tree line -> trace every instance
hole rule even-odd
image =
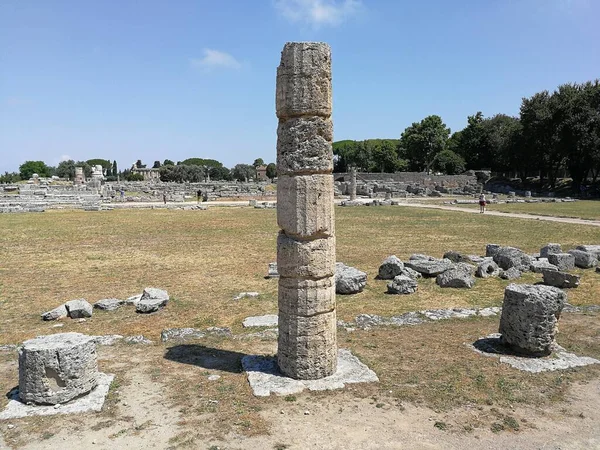
[[[571,176],[576,191],[586,181],[596,182],[600,173],[600,79],[580,84],[570,83],[561,85],[554,92],[542,91],[522,100],[518,118],[503,114],[486,117],[480,112],[468,117],[466,128],[453,134],[438,115],[432,115],[407,127],[398,140],[386,139],[371,139],[363,141],[341,141],[334,143],[334,171],[345,172],[352,166],[361,171],[375,172],[416,171],[437,171],[447,174],[456,174],[467,170],[488,169],[495,173],[513,175],[520,178],[539,177],[541,183],[553,188],[559,175]]]
[[[275,163],[265,164],[262,158],[258,158],[251,164],[238,164],[230,169],[226,167],[220,162],[213,159],[190,158],[176,163],[168,159],[153,162],[152,168],[159,169],[160,181],[171,182],[201,182],[209,180],[218,181],[248,181],[256,178],[258,166],[266,166],[266,176],[272,180],[276,175],[276,167]],[[23,180],[28,180],[35,174],[48,178],[54,176],[68,180],[74,180],[76,167],[82,167],[86,178],[91,177],[94,165],[102,165],[105,180],[110,181],[122,180],[127,181],[140,181],[144,179],[143,175],[134,170],[148,168],[140,159],[131,168],[119,170],[116,160],[112,161],[101,159],[91,159],[86,161],[77,161],[71,160],[63,161],[55,167],[47,165],[44,161],[25,161],[19,168],[19,172],[6,173],[0,176],[0,183],[13,183]]]

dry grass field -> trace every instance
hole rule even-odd
[[[600,378],[600,368],[595,366],[541,375],[526,374],[470,351],[464,344],[497,330],[498,317],[446,321],[409,327],[338,333],[339,347],[349,348],[379,374],[381,383],[353,386],[340,392],[260,399],[252,397],[240,364],[242,354],[276,352],[276,342],[212,337],[181,347],[159,344],[144,347],[122,344],[99,350],[101,368],[118,375],[103,413],[75,418],[56,417],[13,422],[18,428],[0,431],[13,447],[53,448],[66,438],[59,430],[71,420],[75,429],[119,447],[143,448],[140,439],[155,439],[156,448],[302,448],[276,436],[280,418],[295,415],[302,419],[304,410],[343,409],[358,401],[372,416],[383,412],[404,422],[411,408],[426,408],[436,420],[417,424],[428,432],[476,437],[481,433],[523,433],[534,430],[552,415],[569,421],[582,411],[567,401],[573,388]],[[267,264],[276,259],[276,211],[245,208],[212,208],[207,211],[155,210],[118,210],[101,212],[51,211],[41,214],[0,214],[0,345],[20,342],[36,335],[70,331],[92,334],[144,335],[158,343],[163,328],[227,326],[236,334],[247,332],[240,327],[244,317],[276,312],[277,280],[266,280]],[[432,279],[420,281],[418,293],[406,296],[385,295],[386,282],[373,279],[382,260],[393,253],[403,259],[416,252],[440,256],[449,249],[471,254],[484,254],[486,242],[512,245],[533,253],[548,242],[560,242],[565,249],[600,241],[599,229],[592,227],[413,208],[336,208],[337,259],[369,273],[366,291],[355,296],[338,296],[338,318],[349,321],[362,312],[386,315],[431,308],[501,305],[505,281],[497,279],[478,280],[472,290],[440,289]],[[65,319],[62,329],[40,320],[41,313],[73,298],[99,299],[130,297],[150,285],[168,290],[172,300],[163,312],[141,316],[128,306],[112,312],[95,311],[93,317],[82,323]],[[600,358],[600,322],[596,314],[565,314],[561,320],[558,343],[579,354]],[[567,292],[573,305],[600,304],[600,273],[576,270],[583,275],[580,288]],[[0,355],[0,393],[17,385],[16,354],[3,351]],[[133,388],[149,384],[164,394],[151,405],[134,410]],[[234,301],[233,296],[242,291],[259,291],[260,298]],[[257,442],[254,447],[230,444],[238,438]],[[529,273],[518,282],[538,282],[542,276]],[[221,374],[218,382],[208,382],[207,374]],[[158,422],[172,423],[168,430],[159,428]]]

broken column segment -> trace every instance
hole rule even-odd
[[[97,385],[98,374],[96,350],[96,345],[93,337],[77,333],[62,333],[46,336],[40,336],[24,342],[19,351],[19,399],[25,403],[52,404],[64,403],[75,398],[88,393]]]
[[[332,102],[331,75],[331,51],[326,43],[286,43],[277,72],[276,111],[279,118],[277,152],[278,187],[277,192],[277,218],[280,231],[278,239],[279,313],[278,366],[285,375],[298,379],[317,379],[333,374],[337,367],[336,321],[335,302],[335,242],[333,196],[333,128],[331,120]]]
[[[543,356],[551,353],[557,331],[557,323],[567,298],[565,292],[555,287],[536,285],[530,285],[510,284],[505,288],[505,292],[499,330],[502,335],[501,340],[508,347],[519,353],[531,356]]]

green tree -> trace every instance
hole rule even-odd
[[[15,172],[10,173],[7,171],[3,174],[5,175],[0,175],[0,183],[14,183],[22,180],[20,176],[19,173]]]
[[[168,159],[165,159],[162,165],[164,166],[171,165],[175,165],[175,164],[172,160]]]
[[[155,161],[152,168],[160,168],[161,166],[161,165],[160,161]]]
[[[245,164],[237,164],[232,170],[232,175],[235,180],[239,181],[243,181],[247,182],[248,181],[256,176],[256,172],[255,168],[251,165]]]
[[[414,123],[410,126],[402,133],[400,145],[405,153],[410,163],[412,169],[420,171],[424,170],[429,171],[437,154],[445,149],[450,133],[450,129],[445,125],[440,117],[436,115],[432,115],[425,118],[420,123]]]
[[[272,182],[273,180],[273,179],[277,177],[277,167],[275,163],[270,163],[267,166],[266,171],[266,175]]]
[[[91,159],[86,161],[87,164],[92,167],[97,165],[101,165],[104,171],[105,170],[109,170],[111,167],[111,163],[109,160],[99,159]]]
[[[397,146],[392,141],[386,140],[382,140],[373,149],[371,154],[373,163],[372,171],[386,172],[391,173],[396,171],[399,165],[399,160],[397,150]]]
[[[262,158],[258,158],[254,160],[253,164],[252,164],[254,168],[256,168],[265,164],[263,159]]]
[[[434,159],[433,166],[434,170],[450,175],[456,175],[461,173],[465,171],[465,161],[461,156],[450,150],[446,149],[447,150],[443,150],[436,155]]]
[[[113,160],[112,168],[112,172],[113,176],[118,176],[119,172],[118,173],[118,168],[116,160]]]
[[[30,179],[34,173],[39,175],[41,177],[47,177],[51,176],[51,169],[42,161],[26,161],[20,165],[19,170],[21,179],[26,180]]]
[[[59,163],[56,169],[56,175],[61,178],[69,180],[73,180],[75,175],[75,160],[67,160]]]
[[[213,159],[193,158],[189,158],[183,161],[177,163],[179,164],[184,165],[206,166],[209,167],[223,167],[222,163]]]
[[[216,181],[231,181],[232,179],[231,171],[228,168],[224,167],[211,167],[209,171],[210,176],[211,180]]]
[[[138,159],[135,164],[135,167],[138,169],[146,168],[146,165],[142,163],[143,162],[139,159]]]

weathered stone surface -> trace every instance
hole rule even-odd
[[[409,260],[421,260],[434,261],[438,259],[434,257],[429,255],[421,254],[412,254],[409,258]]]
[[[469,257],[458,252],[454,251],[449,251],[445,253],[444,252],[443,259],[448,259],[454,263],[457,263],[461,262],[466,263],[470,263],[471,261]]]
[[[408,267],[403,267],[401,270],[399,275],[403,275],[413,279],[416,280],[423,277],[424,276],[420,273]]]
[[[500,275],[500,278],[507,280],[512,280],[520,278],[522,276],[522,272],[515,267],[512,267],[507,270],[502,271]]]
[[[280,187],[279,182],[281,176],[289,174],[300,174],[331,173],[333,169],[333,153],[332,149],[333,127],[331,119],[317,116],[311,117],[300,117],[278,122],[277,158],[278,190]]]
[[[535,273],[543,273],[544,270],[552,270],[557,271],[558,267],[552,264],[550,264],[547,258],[540,258],[540,259],[533,261],[532,262],[530,266],[530,270]]]
[[[282,232],[278,235],[278,271],[281,277],[292,278],[311,278],[318,279],[335,275],[335,238],[323,238],[310,241],[298,241],[289,237]]]
[[[507,270],[514,267],[521,272],[529,271],[532,260],[532,257],[519,249],[512,247],[500,247],[493,256],[493,259],[500,268]]]
[[[190,340],[199,339],[205,337],[206,333],[198,329],[194,328],[173,328],[169,329],[166,329],[161,332],[161,342],[178,341],[180,342]]]
[[[565,272],[549,270],[545,270],[543,273],[543,280],[544,284],[555,287],[560,288],[575,288],[579,286],[580,282],[580,276],[571,274]]]
[[[40,317],[45,321],[57,320],[58,319],[65,318],[68,316],[68,312],[66,308],[65,304],[63,304],[52,310],[44,313]]]
[[[473,277],[468,271],[463,268],[455,268],[444,272],[440,274],[436,277],[436,283],[442,288],[472,288],[475,283],[475,279]]]
[[[405,266],[410,268],[422,274],[422,275],[431,277],[436,276],[442,273],[455,267],[451,261],[447,259],[437,259],[429,257],[426,259],[411,259],[405,263]]]
[[[334,235],[334,215],[333,211],[334,205],[333,179],[331,175],[300,175],[298,176],[279,176],[277,183],[278,195],[277,218],[279,227],[290,237],[298,236],[304,238],[313,236],[326,237]]]
[[[319,379],[335,373],[337,361],[336,324],[336,315],[335,311],[308,317],[287,314],[281,311],[279,315],[278,362],[281,371],[289,377],[304,380]]]
[[[486,247],[486,257],[494,257],[495,255],[502,246],[497,244],[487,244]]]
[[[93,304],[93,307],[97,309],[109,311],[115,310],[122,306],[125,302],[125,301],[118,299],[111,298],[107,299],[104,299],[100,300]]]
[[[272,327],[278,325],[278,315],[272,314],[268,314],[270,315],[256,316],[248,317],[244,319],[243,324],[243,328],[256,327]]]
[[[477,267],[475,275],[481,278],[496,277],[500,276],[501,270],[493,260],[491,261],[487,260],[480,263]]]
[[[548,261],[557,267],[559,271],[563,271],[570,270],[575,268],[575,257],[568,253],[556,253],[548,255]]]
[[[93,308],[91,304],[84,299],[75,299],[77,300],[72,300],[65,303],[65,306],[68,312],[69,317],[73,319],[82,318],[87,318],[91,317],[93,312]]]
[[[451,309],[443,309],[427,310],[421,311],[421,314],[427,318],[434,321],[451,319],[456,318],[465,318],[477,315],[478,310],[474,309],[458,308]]]
[[[335,282],[337,294],[347,295],[362,292],[367,282],[367,274],[353,267],[344,264],[339,262],[336,265]]]
[[[331,54],[329,46],[325,43],[306,42],[302,43],[286,43],[282,52],[281,61],[277,71],[276,108],[277,116],[281,119],[303,116],[318,116],[329,117],[332,112],[331,67]]]
[[[122,337],[124,336],[115,334],[113,335],[107,335],[93,336],[96,345],[111,346],[120,341],[124,338]]]
[[[277,264],[276,262],[272,262],[268,264],[268,273],[266,277],[267,278],[279,278],[279,274],[277,268]]]
[[[247,355],[242,358],[242,366],[248,375],[248,380],[255,396],[284,395],[297,394],[306,389],[313,391],[320,391],[344,388],[346,384],[353,383],[379,382],[377,375],[347,350],[339,349],[337,356],[337,370],[332,375],[316,380],[298,380],[283,376],[278,367],[275,358],[255,355]]]
[[[576,247],[577,250],[581,250],[590,253],[595,254],[598,259],[600,260],[600,245],[581,245]]]
[[[544,258],[548,258],[548,255],[558,253],[562,253],[561,245],[557,243],[548,243],[548,244],[540,249],[540,257]]]
[[[141,344],[142,345],[149,345],[153,344],[153,341],[146,338],[145,336],[141,335],[137,335],[133,336],[129,336],[124,338],[123,341],[128,344],[137,345]]]
[[[598,258],[596,254],[575,249],[576,250],[569,250],[568,253],[572,255],[575,259],[574,263],[576,267],[582,268],[586,269],[596,267],[598,264]]]
[[[42,404],[54,404],[63,403],[89,392],[96,386],[98,373],[97,367],[96,346],[93,337],[77,333],[62,333],[46,336],[41,336],[24,342],[19,351],[19,397],[24,403],[32,402]]]
[[[91,412],[100,412],[103,406],[111,384],[115,376],[111,374],[98,373],[97,378],[97,386],[85,395],[74,399],[65,404],[61,404],[59,408],[53,405],[26,404],[19,400],[19,390],[12,391],[9,397],[9,401],[4,411],[0,412],[0,421],[34,416],[71,415],[81,414]]]
[[[511,284],[505,288],[505,292],[499,331],[502,335],[502,342],[510,348],[520,353],[536,356],[546,355],[551,353],[557,328],[557,322],[566,301],[566,294],[561,290],[553,287],[538,285],[523,285]]]
[[[378,279],[390,280],[397,276],[401,274],[404,264],[396,255],[391,255],[385,259],[378,269]]]
[[[167,291],[161,289],[153,288],[145,288],[140,299],[136,305],[136,312],[141,313],[149,313],[157,311],[162,308],[166,306],[169,300],[169,296]]]
[[[307,316],[333,311],[335,307],[336,282],[332,276],[327,278],[316,280],[288,278],[281,278],[279,285],[278,296],[279,310],[291,314],[295,314]]]
[[[139,294],[130,297],[125,300],[125,304],[129,305],[133,305],[135,306],[140,300],[143,294]]]
[[[546,358],[532,358],[528,356],[519,356],[510,354],[506,354],[507,350],[501,340],[501,334],[494,334],[478,339],[471,347],[477,352],[486,356],[498,357],[501,363],[505,363],[519,370],[532,373],[539,373],[549,371],[561,370],[593,364],[600,364],[600,361],[593,358],[585,357],[581,357],[567,351],[563,348],[556,344],[553,347],[554,354],[550,357]]]
[[[416,280],[407,276],[401,275],[397,275],[391,282],[387,284],[387,292],[391,294],[410,294],[415,292],[418,288],[418,284]]]

